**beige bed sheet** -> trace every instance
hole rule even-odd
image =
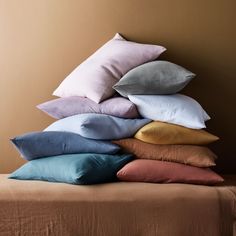
[[[7,175],[0,175],[0,236],[47,236],[51,235],[60,236],[220,236],[236,235],[235,219],[236,215],[236,176],[226,177],[228,179],[224,185],[215,187],[202,186],[182,184],[165,184],[133,183],[121,182],[89,186],[76,186],[67,184],[43,182],[39,181],[24,181],[7,179]]]

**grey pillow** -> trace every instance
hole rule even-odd
[[[126,97],[129,95],[145,95],[147,94],[152,95],[156,95],[173,94],[178,92],[184,88],[190,81],[196,75],[184,68],[173,63],[166,61],[152,61],[154,62],[147,63],[137,67],[131,70],[123,76],[121,80],[112,87],[123,96]]]

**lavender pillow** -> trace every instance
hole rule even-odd
[[[135,118],[139,117],[136,107],[132,102],[127,99],[120,97],[115,97],[104,101],[98,104],[91,100],[87,98],[76,96],[71,96],[73,97],[68,97],[55,99],[41,104],[36,107],[38,108],[54,118],[59,119],[65,118],[71,116],[79,114],[88,113],[97,113],[110,115],[123,118]]]
[[[66,78],[54,92],[53,95],[61,97],[78,96],[87,97],[98,103],[112,96],[115,91],[112,86],[116,84],[121,77],[131,69],[147,62],[155,60],[160,54],[166,50],[164,47],[155,45],[142,44],[129,41],[126,40],[117,33],[114,38],[109,41],[81,64],[73,71]]]

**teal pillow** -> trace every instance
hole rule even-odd
[[[38,159],[28,162],[14,172],[9,176],[10,179],[31,180],[41,180],[53,182],[61,182],[73,184],[79,184],[83,185],[90,184],[96,184],[100,183],[109,182],[116,180],[116,174],[122,167],[133,159],[131,154],[114,155],[102,154],[96,154],[90,153],[88,154],[74,154],[55,156]]]

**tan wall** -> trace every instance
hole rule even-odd
[[[208,122],[209,131],[213,132],[221,137],[221,141],[213,146],[214,150],[219,154],[218,169],[222,172],[236,172],[236,159],[234,148],[236,139],[233,124],[235,120],[236,82],[236,35],[235,31],[236,13],[236,0],[100,0],[0,0],[0,140],[0,173],[10,172],[24,163],[9,142],[9,138],[25,132],[44,129],[53,120],[36,109],[35,105],[52,98],[50,95],[64,77],[78,64],[117,32],[121,33],[130,40],[141,42],[161,44],[167,47],[168,51],[163,58],[184,66],[196,73],[198,76],[184,92],[199,100],[212,117],[212,121]]]

